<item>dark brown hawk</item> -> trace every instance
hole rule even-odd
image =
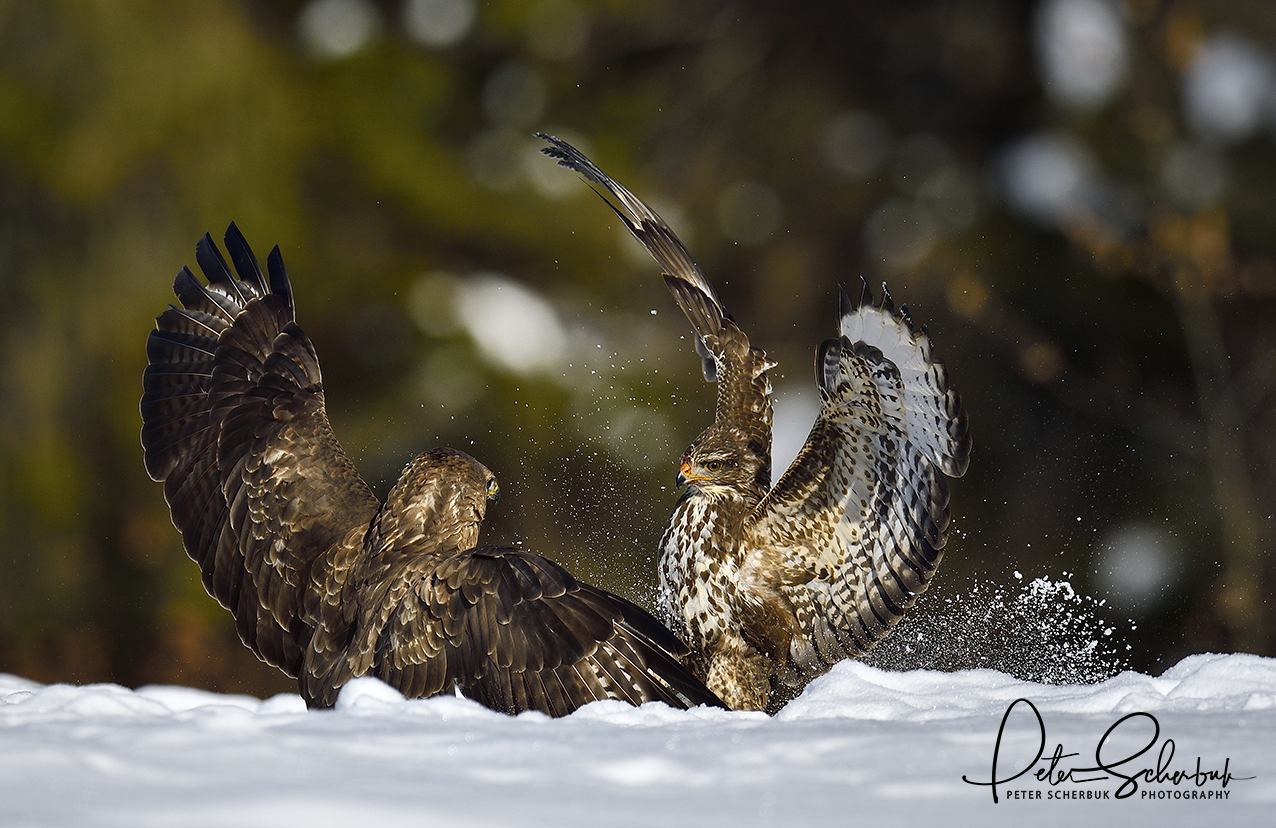
[[[234,275],[207,233],[195,248],[206,286],[183,267],[173,288],[183,307],[163,312],[147,342],[148,358],[141,407],[146,468],[152,479],[164,481],[165,496],[188,553],[201,567],[205,589],[234,614],[241,640],[263,660],[296,677],[308,706],[331,707],[340,688],[354,676],[376,675],[412,698],[458,692],[497,710],[515,713],[530,709],[561,716],[594,699],[659,700],[678,707],[721,703],[678,662],[688,649],[646,612],[618,596],[579,582],[558,564],[523,549],[478,544],[479,526],[499,490],[491,471],[458,450],[436,449],[411,460],[382,506],[357,473],[328,425],[316,349],[296,322],[291,288],[278,247],[269,255],[267,280],[239,230],[232,223],[225,237]]]
[[[866,284],[857,306],[841,293],[840,335],[821,344],[815,364],[822,408],[803,448],[777,484],[771,487],[772,400],[767,372],[773,365],[725,312],[711,285],[674,233],[652,210],[566,142],[542,135],[552,146],[541,151],[605,188],[607,203],[665,270],[665,281],[694,328],[707,379],[718,382],[715,420],[683,453],[677,482],[685,487],[660,543],[659,562],[662,600],[673,628],[691,644],[691,667],[731,708],[775,710],[836,661],[861,655],[889,632],[930,583],[948,539],[949,493],[945,476],[960,477],[967,469],[971,444],[962,404],[924,330],[915,332],[906,310],[895,311],[888,293],[875,305]]]

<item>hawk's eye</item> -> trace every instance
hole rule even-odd
[[[705,468],[710,472],[715,473],[721,470],[723,466],[722,460],[712,460],[705,463]]]
[[[487,500],[494,503],[499,501],[500,497],[500,490],[496,480],[494,478],[489,481],[487,487]]]

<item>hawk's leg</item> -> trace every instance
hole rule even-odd
[[[709,656],[704,683],[712,690],[733,710],[767,710],[769,681],[774,668],[772,661],[737,636],[723,636]]]

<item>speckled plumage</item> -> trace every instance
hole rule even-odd
[[[940,562],[947,539],[949,494],[945,477],[960,477],[967,468],[971,444],[964,410],[943,364],[933,358],[929,336],[914,331],[907,312],[894,310],[888,293],[875,305],[866,284],[856,305],[842,292],[839,336],[823,343],[815,360],[821,412],[797,459],[772,488],[770,462],[772,411],[769,362],[732,320],[689,253],[658,215],[567,143],[541,135],[551,146],[541,151],[603,187],[608,204],[665,270],[665,281],[694,328],[706,378],[719,384],[714,422],[687,448],[680,462],[679,484],[685,485],[659,545],[661,597],[672,627],[691,646],[690,666],[731,708],[775,710],[838,660],[861,655],[884,637],[926,588]]]
[[[382,506],[355,470],[329,427],[317,355],[295,319],[291,288],[277,246],[268,259],[268,281],[235,225],[225,235],[234,274],[206,233],[195,251],[208,286],[183,267],[173,287],[182,305],[162,313],[147,341],[149,365],[144,375],[142,442],[149,476],[164,481],[165,496],[188,553],[200,566],[206,590],[233,613],[241,639],[263,660],[298,678],[300,692],[310,706],[331,707],[341,687],[354,676],[376,675],[412,698],[457,692],[511,714],[531,709],[561,716],[594,699],[660,700],[677,707],[722,703],[678,662],[688,649],[647,613],[622,598],[577,581],[557,563],[522,549],[478,544],[479,527],[497,491],[493,474],[470,456],[448,449],[433,449],[410,462]]]

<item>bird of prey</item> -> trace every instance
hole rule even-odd
[[[313,344],[295,321],[293,294],[278,246],[270,253],[265,276],[240,231],[232,223],[224,237],[234,274],[207,233],[196,246],[196,258],[209,283],[205,285],[183,266],[173,286],[180,303],[161,314],[147,341],[141,436],[148,474],[163,485],[172,518],[211,595],[234,614],[241,639],[258,657],[298,679],[300,692],[310,707],[331,707],[344,683],[363,674],[379,677],[411,698],[458,692],[497,710],[514,713],[530,709],[563,716],[594,699],[617,699],[637,704],[657,699],[675,707],[722,704],[679,662],[688,649],[648,613],[622,598],[577,581],[562,566],[526,550],[478,543],[480,522],[499,492],[493,473],[467,454],[441,447],[412,459],[382,505],[358,474],[329,427],[319,365]]]
[[[924,329],[915,331],[906,309],[895,310],[889,292],[875,305],[866,284],[857,304],[841,291],[839,335],[822,343],[814,363],[822,408],[802,450],[773,488],[771,481],[772,399],[767,370],[774,366],[725,311],[705,276],[665,221],[566,142],[541,134],[549,144],[542,152],[604,188],[604,200],[663,268],[665,282],[695,330],[706,379],[718,383],[715,419],[682,455],[677,480],[684,487],[659,545],[661,599],[671,627],[691,645],[689,665],[731,708],[775,711],[838,660],[860,656],[885,636],[924,591],[940,563],[950,522],[947,477],[961,477],[967,469],[971,444],[964,409]]]

